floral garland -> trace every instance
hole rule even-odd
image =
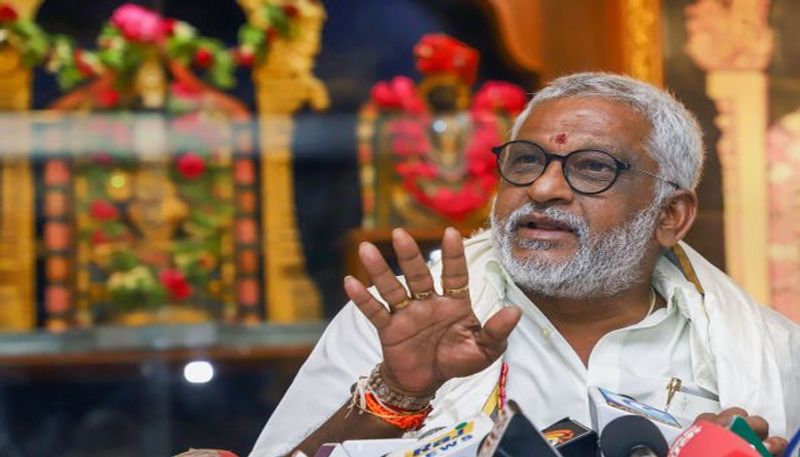
[[[483,207],[490,199],[498,180],[495,170],[495,158],[490,148],[500,142],[505,129],[499,121],[503,118],[511,119],[523,109],[526,101],[525,93],[520,87],[505,82],[491,81],[484,83],[473,98],[470,113],[474,131],[465,148],[466,170],[463,181],[454,186],[442,182],[442,172],[426,155],[432,149],[426,132],[432,118],[410,78],[399,76],[387,82],[381,82],[372,87],[371,102],[378,110],[396,115],[387,121],[387,130],[391,136],[391,149],[400,159],[395,165],[395,170],[401,178],[403,187],[420,203],[453,220],[460,221],[474,211]]]
[[[107,23],[102,27],[98,40],[98,49],[91,51],[78,48],[70,37],[62,35],[49,35],[31,20],[20,18],[13,6],[0,2],[0,46],[8,44],[21,53],[25,64],[32,67],[43,63],[47,71],[55,75],[62,89],[67,90],[89,79],[111,71],[118,75],[128,75],[141,64],[146,50],[154,47],[162,51],[168,58],[207,72],[208,81],[220,88],[232,88],[235,84],[234,72],[237,66],[249,66],[265,58],[272,43],[279,38],[290,39],[295,36],[302,9],[298,6],[302,0],[291,0],[282,2],[267,2],[258,13],[266,26],[262,28],[249,23],[242,25],[238,33],[239,45],[233,49],[226,49],[220,40],[199,35],[194,27],[183,21],[160,16],[157,12],[135,4],[125,4],[116,9]]]
[[[215,143],[214,132],[197,115],[186,115],[173,120],[172,129],[183,150],[171,161],[169,170],[179,198],[183,203],[180,208],[165,208],[167,219],[176,218],[182,219],[181,230],[184,235],[173,241],[174,245],[170,252],[155,258],[130,249],[128,244],[136,238],[135,231],[125,214],[130,208],[130,182],[118,188],[114,184],[121,172],[128,172],[134,164],[126,153],[130,140],[130,132],[120,123],[113,120],[97,120],[92,127],[98,132],[95,138],[108,149],[92,154],[83,165],[88,186],[86,199],[80,203],[88,217],[88,223],[82,234],[91,247],[95,258],[106,259],[98,266],[107,273],[108,311],[114,313],[142,310],[154,310],[168,303],[177,304],[190,302],[196,306],[212,303],[207,286],[217,275],[222,256],[220,249],[220,239],[228,228],[234,209],[225,189],[232,186],[230,170],[212,160],[215,152],[204,148],[204,144]]]

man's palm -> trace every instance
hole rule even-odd
[[[393,311],[388,310],[355,278],[346,278],[345,291],[377,328],[380,337],[384,358],[382,371],[388,383],[404,391],[426,395],[432,393],[443,383],[451,378],[471,375],[485,369],[504,352],[508,335],[519,320],[520,312],[515,308],[504,308],[482,326],[473,313],[467,288],[467,267],[460,235],[454,229],[448,229],[443,239],[443,260],[442,283],[445,295],[434,294],[433,280],[414,240],[404,231],[396,230],[393,235],[393,245],[412,297],[419,297],[408,302],[408,291],[398,280],[376,248],[369,244],[362,245],[359,252],[362,262],[381,296]]]

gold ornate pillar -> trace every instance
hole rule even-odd
[[[320,34],[325,12],[320,2],[306,0],[295,2],[299,10],[299,20],[294,38],[286,40],[279,38],[272,42],[267,59],[254,67],[253,77],[256,88],[261,159],[263,242],[267,318],[272,322],[286,323],[319,318],[321,314],[320,294],[305,271],[305,261],[296,222],[291,153],[291,143],[294,126],[292,114],[307,103],[316,109],[326,109],[329,103],[325,87],[312,73],[315,57],[319,49]],[[258,13],[265,0],[239,0],[250,21],[256,25],[265,19]]]
[[[14,148],[8,149],[13,141],[3,141],[3,146],[0,150],[0,330],[25,330],[34,327],[36,318],[35,291],[35,241],[33,179],[28,153],[30,145],[30,129],[23,119],[9,117],[0,121],[4,124],[0,129],[5,139],[13,139]],[[17,112],[29,109],[32,91],[32,70],[22,63],[20,54],[10,46],[0,44],[0,111]],[[18,0],[6,2],[23,18],[32,17],[40,4],[40,0]]]
[[[663,65],[661,31],[661,0],[620,0],[621,36],[623,71],[631,76],[658,86],[663,85]]]
[[[768,24],[769,0],[734,0],[727,2],[701,0],[686,8],[687,19],[686,26],[689,35],[687,52],[697,65],[706,72],[706,92],[715,102],[718,112],[715,122],[722,134],[716,148],[721,162],[724,197],[724,214],[726,269],[730,275],[758,300],[763,303],[770,302],[767,245],[768,212],[767,195],[766,133],[768,118],[768,80],[765,70],[770,60],[773,47],[773,34]]]

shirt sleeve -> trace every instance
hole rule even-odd
[[[377,332],[374,327],[353,303],[349,302],[330,323],[265,426],[251,452],[250,457],[274,457],[284,455],[319,427],[350,398],[350,389],[360,376],[367,375],[382,358],[381,348]]]

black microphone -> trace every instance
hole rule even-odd
[[[643,417],[634,415],[629,415],[616,418],[607,424],[600,434],[600,447],[605,457],[665,457],[668,451],[668,444],[661,432],[651,421]]]
[[[563,457],[520,410],[516,402],[509,400],[504,411],[482,443],[476,457],[527,457],[531,456],[542,457]]]
[[[546,440],[559,452],[565,457],[588,457],[599,456],[598,440],[597,433],[593,430],[576,421],[567,417],[560,420],[541,431]]]

